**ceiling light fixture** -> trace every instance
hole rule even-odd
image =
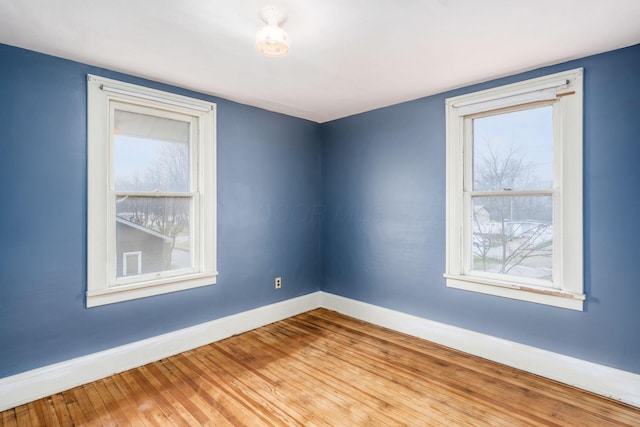
[[[283,23],[286,19],[286,14],[274,6],[268,6],[261,9],[260,14],[261,19],[268,24],[256,33],[256,48],[258,52],[266,56],[278,57],[287,55],[289,50],[289,35],[278,25]]]

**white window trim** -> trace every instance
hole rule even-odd
[[[447,162],[446,219],[446,283],[449,287],[582,311],[585,299],[583,281],[583,159],[582,155],[583,113],[583,71],[581,68],[446,99],[446,152]],[[465,253],[465,216],[470,208],[464,198],[465,150],[465,121],[469,121],[469,116],[499,109],[515,108],[535,102],[554,104],[554,282],[555,288],[541,287],[517,281],[508,281],[467,274],[465,266],[469,261]]]
[[[92,307],[215,284],[217,275],[216,262],[216,104],[92,75],[87,75],[88,137],[88,174],[87,265],[87,307]],[[120,102],[189,115],[198,119],[198,129],[199,141],[195,158],[198,183],[197,193],[199,226],[194,228],[194,236],[200,243],[198,253],[194,254],[199,261],[199,269],[179,276],[151,279],[123,285],[114,286],[116,261],[115,246],[115,207],[110,200],[114,190],[112,184],[110,108],[111,102]]]

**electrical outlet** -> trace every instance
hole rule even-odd
[[[276,277],[275,280],[275,287],[276,289],[280,289],[282,285],[282,278],[280,277]]]

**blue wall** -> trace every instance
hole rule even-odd
[[[322,228],[323,290],[392,309],[633,372],[640,373],[640,282],[638,273],[640,198],[636,193],[640,182],[640,45],[631,47],[373,111],[322,125],[323,224]],[[585,68],[584,172],[585,284],[588,299],[585,312],[580,312],[446,288],[443,276],[445,266],[445,98],[577,67]]]
[[[0,211],[0,377],[113,347],[318,290],[320,286],[320,218],[316,212],[320,203],[320,137],[318,124],[32,52],[0,45]],[[89,309],[85,309],[86,273],[86,73],[95,74],[209,100],[218,103],[218,269],[220,273],[217,285]],[[283,276],[283,288],[277,291],[272,284],[275,276]]]
[[[640,199],[634,192],[640,182],[640,119],[640,45],[361,114],[322,125],[0,44],[0,292],[0,378],[322,289],[337,294],[640,374],[640,309],[640,285],[636,271],[639,236]],[[584,313],[446,288],[442,277],[445,261],[445,153],[444,98],[575,67],[585,67],[585,274],[588,299]],[[218,285],[86,310],[86,73],[105,76],[213,101],[218,104]],[[273,290],[273,278],[281,274],[285,283],[280,291]]]

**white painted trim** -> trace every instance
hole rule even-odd
[[[487,359],[548,378],[635,406],[640,408],[640,375],[529,346],[441,323],[374,305],[323,292],[321,299],[321,306],[364,321],[417,337]]]
[[[320,307],[320,291],[310,294],[254,309],[169,333],[47,366],[0,379],[0,411],[7,409],[124,371],[244,332]]]
[[[531,80],[529,84],[514,83],[504,87],[513,89],[501,90],[491,89],[477,93],[476,96],[463,95],[460,101],[451,104],[457,111],[459,116],[464,116],[486,111],[509,107],[528,103],[556,99],[559,89],[566,88],[569,82],[566,78],[554,81],[547,76],[535,79]],[[541,81],[544,83],[536,83]]]
[[[555,380],[630,404],[640,408],[640,375],[616,369],[460,328],[328,293],[319,291],[314,293],[251,310],[173,332],[0,379],[0,411],[7,409],[124,371],[290,317],[317,308],[322,307],[378,325]]]
[[[583,258],[583,188],[582,184],[583,140],[583,70],[579,68],[533,79],[449,98],[445,101],[446,125],[446,268],[445,279],[448,287],[581,311],[584,309]],[[531,280],[512,275],[504,274],[504,279],[488,280],[481,274],[472,270],[472,247],[471,198],[480,195],[504,195],[504,191],[472,191],[472,138],[473,119],[487,115],[500,114],[533,106],[538,107],[543,105],[553,105],[553,149],[554,167],[553,192],[553,280],[548,283],[548,292],[538,292]],[[552,102],[541,104],[527,104],[537,99],[520,97],[553,87]],[[538,189],[532,193],[544,194],[545,189]],[[528,193],[508,193],[513,196]],[[567,91],[555,93],[560,88]],[[504,280],[509,281],[504,287]]]
[[[452,288],[470,291],[519,300],[554,306],[579,311],[583,311],[585,296],[584,294],[579,295],[560,291],[553,291],[536,289],[532,287],[528,288],[519,285],[503,284],[493,284],[490,279],[469,278],[469,276],[455,276],[445,275],[447,282],[447,287]]]
[[[217,279],[216,250],[216,192],[216,104],[201,100],[89,74],[87,78],[87,156],[88,160],[87,177],[87,281],[86,304],[87,308],[198,287],[214,285]],[[178,193],[190,198],[192,207],[191,232],[192,268],[150,275],[131,276],[118,278],[116,274],[116,219],[115,194],[143,196],[171,196],[172,192],[116,192],[114,187],[113,162],[114,113],[115,109],[190,122],[191,183],[190,192]]]

